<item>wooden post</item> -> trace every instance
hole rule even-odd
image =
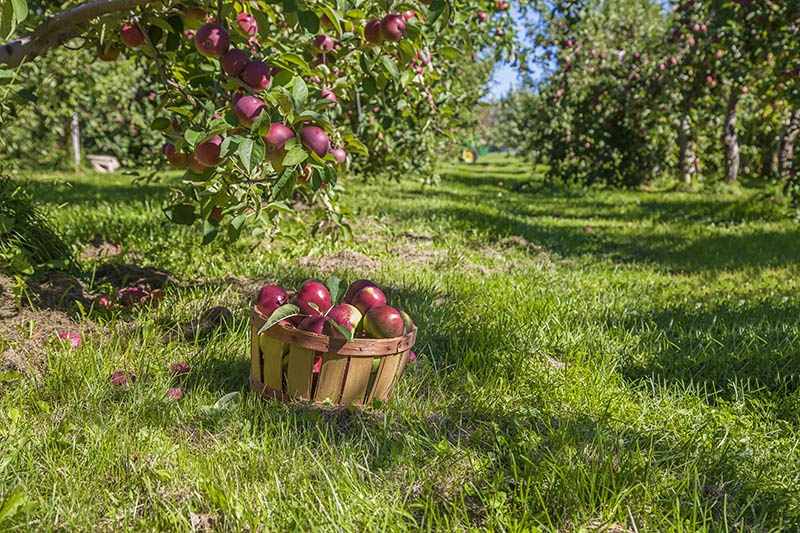
[[[78,114],[76,110],[73,114],[71,125],[72,125],[71,132],[72,149],[74,166],[76,171],[79,169],[81,157],[80,150],[80,138]]]

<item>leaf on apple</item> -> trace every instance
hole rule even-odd
[[[333,276],[330,276],[327,281],[327,287],[329,291],[331,299],[334,305],[341,303],[339,300],[345,293],[347,289],[348,285],[346,281]]]
[[[285,304],[274,311],[264,324],[258,331],[258,335],[269,329],[276,324],[281,321],[301,314],[299,307],[293,304]]]
[[[351,341],[353,337],[353,333],[349,330],[345,329],[332,319],[328,317],[326,317],[327,322],[337,329],[343,336],[347,342]]]

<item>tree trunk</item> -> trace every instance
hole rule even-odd
[[[78,116],[77,112],[74,112],[72,117],[71,126],[71,135],[73,159],[76,172],[79,168],[81,159],[80,146],[80,137]]]
[[[688,150],[690,132],[689,117],[685,115],[682,117],[678,132],[679,157],[680,175],[686,184],[691,184],[693,171],[692,160],[693,158],[689,149]]]
[[[780,178],[787,177],[792,168],[792,162],[794,154],[794,144],[800,132],[800,109],[792,112],[791,116],[788,122],[781,132],[781,137],[778,150],[778,174]]]
[[[726,178],[728,183],[732,184],[736,182],[738,176],[740,161],[740,156],[738,139],[736,131],[736,107],[738,102],[739,94],[738,87],[732,86],[729,94],[723,127],[723,142],[725,146],[725,158]]]

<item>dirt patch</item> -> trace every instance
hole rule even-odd
[[[122,250],[120,245],[113,243],[107,241],[96,235],[92,240],[90,240],[87,246],[80,255],[80,260],[99,260],[107,258],[112,258],[118,256]]]
[[[532,253],[539,253],[543,251],[543,248],[540,246],[530,242],[523,237],[519,236],[512,236],[499,241],[500,245],[505,248],[513,248],[513,247],[525,249]]]
[[[426,241],[431,242],[439,239],[438,237],[425,234],[416,234],[407,231],[400,234],[399,237],[407,240],[414,241]]]
[[[95,272],[95,283],[110,283],[113,287],[134,286],[153,288],[163,288],[168,284],[178,284],[178,280],[173,275],[168,272],[151,267],[143,267],[133,264],[119,264],[107,262],[100,265]]]
[[[348,250],[342,250],[332,255],[320,257],[302,257],[296,261],[296,265],[305,267],[309,267],[317,271],[328,273],[344,270],[363,271],[374,270],[378,264],[376,261],[361,253]]]

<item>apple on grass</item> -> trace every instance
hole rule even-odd
[[[232,314],[230,310],[223,306],[216,306],[204,312],[201,318],[204,321],[214,325],[219,325],[227,323],[232,319]]]
[[[80,335],[76,333],[71,332],[67,332],[59,335],[59,339],[69,342],[71,349],[75,350],[75,349],[79,348],[82,344],[82,339]]]
[[[350,302],[354,306],[364,315],[368,313],[373,308],[379,306],[385,306],[387,301],[383,292],[377,286],[366,286],[356,293]]]

